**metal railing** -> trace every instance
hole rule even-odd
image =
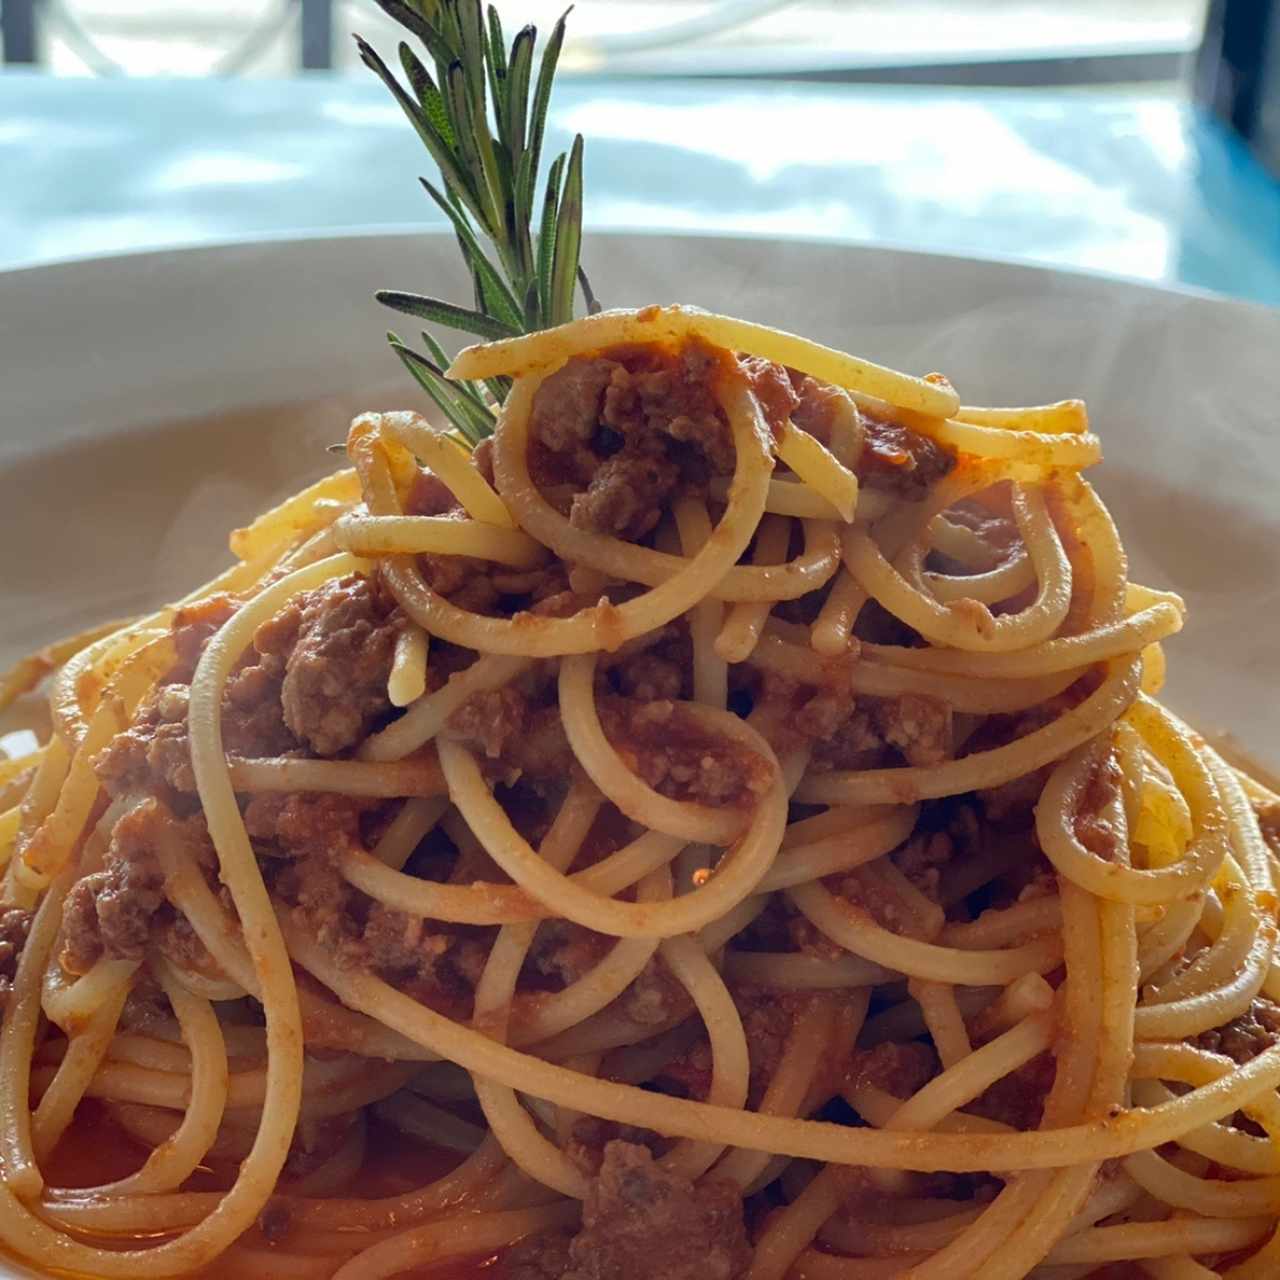
[[[742,27],[796,0],[720,0],[701,13],[657,28],[591,38],[584,42],[585,62],[616,76],[712,78],[720,76],[861,83],[1039,86],[1091,85],[1175,80],[1181,77],[1195,48],[1191,41],[1178,46],[1158,44],[1121,48],[1054,49],[1049,52],[980,54],[916,58],[860,59],[846,52],[775,48],[754,52],[707,45],[706,39]],[[250,68],[292,21],[297,21],[297,63],[304,69],[330,69],[335,65],[334,0],[282,0],[209,69],[213,75],[233,75]],[[6,64],[39,64],[41,27],[59,37],[94,74],[123,75],[127,70],[103,51],[76,18],[67,0],[0,0],[0,19]],[[1227,0],[1231,6],[1270,5],[1271,0]]]
[[[41,60],[41,25],[59,36],[93,74],[108,76],[128,74],[125,68],[103,51],[63,0],[0,0],[0,32],[6,65],[38,65]],[[333,67],[333,0],[283,0],[213,64],[211,75],[235,75],[250,67],[298,13],[299,65],[306,70],[321,70]]]

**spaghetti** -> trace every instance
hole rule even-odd
[[[679,306],[604,314],[462,352],[451,377],[511,380],[493,442],[472,452],[413,413],[360,416],[348,437],[352,469],[312,486],[232,537],[238,565],[176,606],[54,646],[6,679],[6,699],[50,675],[51,736],[30,758],[0,765],[5,1013],[0,1040],[0,1243],[32,1266],[83,1276],[287,1276],[358,1280],[411,1275],[843,1280],[1133,1275],[1264,1278],[1280,1265],[1280,973],[1275,969],[1279,800],[1229,765],[1155,699],[1182,601],[1131,585],[1116,528],[1080,472],[1101,455],[1079,401],[1025,410],[964,408],[946,378],[908,376],[774,330]]]

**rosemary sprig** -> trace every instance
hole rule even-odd
[[[591,311],[599,309],[580,264],[584,140],[580,137],[550,164],[538,213],[535,209],[546,118],[568,12],[555,25],[533,74],[537,29],[527,24],[507,47],[497,9],[489,4],[486,23],[480,0],[376,0],[381,9],[417,39],[427,55],[426,62],[403,40],[397,51],[407,87],[363,38],[355,36],[362,60],[382,79],[413,125],[440,172],[440,186],[422,177],[422,188],[450,221],[473,282],[473,307],[460,306],[431,296],[395,290],[379,290],[377,300],[395,311],[486,339],[503,338],[558,325],[572,319],[577,286]],[[409,372],[464,438],[474,445],[489,434],[509,385],[503,378],[481,384],[449,382],[443,374],[450,360],[438,343],[424,331],[425,355],[409,347],[393,332],[387,339]]]

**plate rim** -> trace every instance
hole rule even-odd
[[[1051,263],[1000,252],[964,253],[927,249],[900,241],[800,233],[778,234],[766,231],[630,226],[592,228],[588,222],[583,243],[640,239],[713,242],[756,246],[782,243],[804,247],[836,249],[929,261],[1029,272],[1047,277],[1075,279],[1119,287],[1124,290],[1169,295],[1239,309],[1275,319],[1280,317],[1280,306],[1177,281],[1157,281],[1087,266]],[[216,256],[227,251],[348,244],[352,242],[422,238],[453,244],[450,230],[437,224],[389,223],[272,231],[254,231],[187,243],[76,254],[0,267],[0,290],[8,282],[25,282],[43,272],[52,273],[184,257]]]

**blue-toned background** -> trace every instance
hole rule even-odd
[[[1166,88],[1019,89],[586,78],[562,83],[552,112],[553,146],[578,130],[588,135],[588,221],[598,227],[739,232],[879,242],[945,252],[1009,257],[1200,287],[1280,306],[1280,185],[1226,128]],[[84,255],[358,226],[411,225],[439,220],[413,179],[430,168],[416,137],[376,81],[324,75],[282,80],[70,80],[13,70],[0,76],[0,268]]]

